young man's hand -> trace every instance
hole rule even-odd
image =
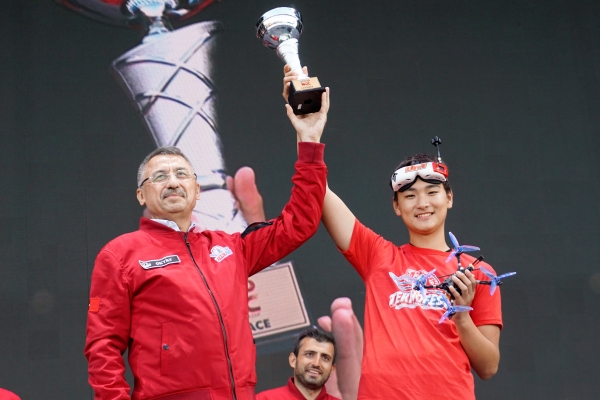
[[[454,305],[465,306],[470,306],[474,298],[476,290],[476,281],[474,276],[468,269],[464,273],[459,271],[452,277],[453,283],[461,290],[461,294],[453,287],[448,288],[454,297],[455,301]]]

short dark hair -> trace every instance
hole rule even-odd
[[[335,364],[336,357],[337,355],[335,339],[330,333],[326,332],[319,328],[312,327],[302,331],[295,341],[293,353],[297,357],[300,349],[302,340],[308,337],[314,339],[318,342],[325,343],[331,343],[334,348],[334,354],[332,364]]]
[[[392,172],[393,173],[399,169],[407,166],[431,162],[438,162],[437,159],[426,154],[419,153],[408,157],[403,160]],[[444,181],[446,182],[441,182],[447,194],[452,191],[452,190],[448,180]],[[398,199],[397,198],[397,190],[394,194],[394,200]],[[394,190],[390,179],[389,181],[390,187]],[[417,180],[421,178],[417,176]]]
[[[193,168],[193,166],[189,159],[186,157],[180,149],[174,146],[162,146],[157,148],[147,155],[139,166],[137,176],[137,182],[139,187],[142,181],[142,177],[147,164],[153,157],[161,155],[174,155],[182,157]]]

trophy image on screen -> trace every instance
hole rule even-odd
[[[176,30],[172,29],[170,21],[189,17],[196,14],[215,1],[213,0],[54,0],[63,6],[97,20],[119,26],[142,27],[146,33],[142,43],[121,56],[112,63],[112,72],[135,104],[157,146],[171,145],[179,147],[188,157],[192,163],[200,183],[202,194],[194,210],[193,219],[202,229],[221,230],[232,233],[243,231],[247,224],[235,205],[235,200],[226,187],[226,176],[220,138],[217,129],[214,102],[214,86],[211,76],[213,51],[218,24],[213,21],[196,23]]]
[[[266,12],[259,20],[256,25],[256,34],[265,46],[276,50],[278,56],[299,75],[297,80],[291,82],[288,101],[296,115],[312,113],[321,110],[321,95],[325,90],[320,84],[316,77],[310,78],[303,72],[298,53],[298,40],[303,29],[302,17],[298,11],[292,8],[284,7],[279,7]]]
[[[144,29],[145,35],[141,44],[114,60],[111,69],[115,77],[130,96],[157,146],[173,145],[179,147],[193,164],[202,192],[193,214],[194,221],[203,229],[222,230],[230,233],[242,232],[248,223],[236,207],[234,198],[226,186],[226,177],[220,139],[216,124],[214,101],[214,85],[211,77],[212,57],[218,25],[215,21],[197,23],[173,30],[169,22],[194,15],[216,0],[54,0],[65,7],[96,20],[114,25]],[[253,276],[248,285],[249,320],[254,336],[265,344],[310,325],[310,320],[291,261],[274,265]]]

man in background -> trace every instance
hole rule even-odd
[[[335,369],[335,362],[336,350],[334,337],[319,328],[310,328],[303,331],[296,340],[293,351],[289,356],[289,364],[294,370],[294,376],[290,378],[286,386],[281,387],[262,392],[257,395],[257,400],[335,400],[339,399],[328,394],[325,385],[331,374]]]

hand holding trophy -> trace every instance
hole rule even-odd
[[[298,11],[292,8],[284,7],[279,7],[266,12],[259,20],[256,25],[256,34],[266,47],[276,50],[279,57],[294,70],[298,73],[298,79],[291,83],[288,102],[296,115],[312,113],[319,111],[321,107],[321,95],[325,90],[320,84],[316,77],[310,78],[303,72],[298,53],[298,39],[303,29],[302,17]]]

